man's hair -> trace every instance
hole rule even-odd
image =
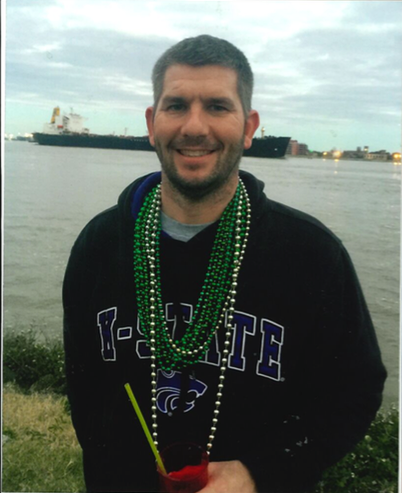
[[[253,74],[249,63],[246,57],[237,47],[225,40],[208,35],[201,35],[199,36],[185,39],[174,45],[162,54],[154,66],[152,74],[152,78],[154,97],[154,106],[156,107],[162,94],[165,74],[169,67],[176,64],[188,65],[194,67],[199,67],[209,65],[216,65],[232,69],[237,73],[237,89],[246,118],[251,108],[251,101],[253,89]]]

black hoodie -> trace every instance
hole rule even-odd
[[[263,192],[263,183],[248,173],[240,171],[251,201],[252,219],[249,240],[240,273],[235,308],[235,326],[216,434],[210,461],[240,460],[247,466],[256,482],[259,493],[307,492],[320,478],[323,470],[349,452],[364,435],[380,404],[386,372],[382,363],[375,333],[353,265],[341,241],[316,219],[268,199]],[[133,231],[136,217],[145,195],[160,179],[160,172],[136,180],[122,193],[116,206],[96,216],[83,230],[73,247],[63,286],[65,321],[64,331],[67,375],[73,422],[83,451],[85,480],[89,492],[157,492],[157,478],[154,458],[124,388],[126,382],[130,382],[149,427],[151,423],[151,386],[149,349],[141,332],[137,313],[133,269]],[[158,420],[159,450],[176,441],[191,441],[207,446],[216,398],[224,330],[220,328],[204,360],[182,372],[158,372]],[[198,299],[217,227],[215,222],[185,244],[162,233],[161,250],[162,296],[169,330],[184,330]]]

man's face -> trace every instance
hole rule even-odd
[[[245,117],[237,90],[237,73],[231,69],[215,65],[199,67],[193,67],[185,65],[173,65],[166,71],[163,90],[157,108],[147,108],[146,115],[150,141],[155,147],[162,166],[163,179],[167,179],[174,188],[189,198],[197,200],[217,190],[229,180],[236,176],[243,149],[251,146],[252,137],[259,123],[258,114],[253,110]]]

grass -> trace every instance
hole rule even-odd
[[[81,492],[85,491],[82,468],[81,448],[78,443],[68,414],[66,410],[66,397],[34,393],[30,395],[23,394],[14,387],[8,384],[3,390],[3,435],[8,437],[3,445],[2,492]]]
[[[5,336],[3,343],[3,362],[5,387],[3,393],[3,433],[7,438],[3,445],[2,492],[85,492],[83,477],[81,451],[71,423],[65,394],[64,359],[62,342],[38,343],[33,329],[29,331]],[[327,471],[314,493],[398,493],[398,435],[399,413],[395,407],[379,413],[370,427],[364,440],[359,443],[353,452]]]
[[[82,467],[81,451],[74,432],[67,409],[65,397],[53,394],[23,393],[13,385],[7,384],[3,393],[3,434],[9,438],[3,445],[3,492],[85,492]],[[355,451],[326,472],[322,481],[317,487],[314,493],[397,493],[398,469],[398,413],[395,408],[389,411],[380,413],[369,429],[365,439],[356,447]]]

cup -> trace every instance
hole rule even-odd
[[[168,475],[164,474],[158,469],[160,492],[167,493],[196,493],[206,486],[208,479],[208,473],[207,469],[209,461],[209,457],[202,447],[193,443],[180,442],[166,447],[160,454]]]

